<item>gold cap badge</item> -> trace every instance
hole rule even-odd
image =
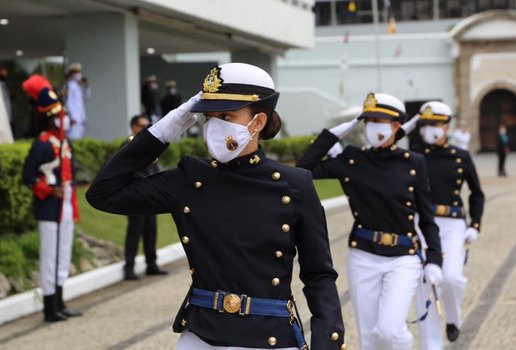
[[[203,92],[207,92],[212,93],[217,92],[222,85],[223,80],[220,77],[220,69],[218,66],[214,66],[216,67],[211,68],[203,83]]]
[[[431,107],[429,106],[427,106],[423,111],[421,115],[424,118],[431,118],[433,116],[433,112]]]
[[[366,98],[363,105],[363,109],[366,110],[366,109],[375,108],[377,104],[377,101],[374,95],[374,93],[370,92],[366,97]]]

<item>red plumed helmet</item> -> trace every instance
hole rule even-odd
[[[47,88],[52,90],[52,86],[48,79],[43,76],[36,74],[32,74],[28,79],[23,82],[22,87],[25,92],[32,98],[37,101],[40,93],[42,89]]]

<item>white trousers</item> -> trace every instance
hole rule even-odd
[[[467,281],[463,274],[465,255],[465,232],[467,227],[465,220],[461,219],[435,217],[435,221],[440,230],[440,237],[442,250],[444,254],[443,265],[443,282],[438,289],[438,294],[444,309],[444,315],[447,323],[451,323],[456,325],[460,330],[461,324],[461,306]],[[419,323],[420,335],[420,350],[441,350],[444,348],[443,339],[443,326],[433,301],[427,317],[425,321]],[[418,287],[416,299],[418,314],[422,315],[424,312],[424,304],[430,293],[431,286],[423,282],[421,277],[420,284]]]
[[[248,349],[257,350],[267,350],[264,348],[254,348],[234,347],[232,346],[230,347],[212,346],[203,341],[203,340],[193,333],[188,331],[184,331],[181,335],[178,342],[177,346],[177,350],[238,350],[244,350]],[[294,348],[290,347],[291,348],[280,348],[286,350],[299,350],[298,348]]]
[[[38,225],[40,236],[40,260],[39,264],[41,287],[44,296],[55,294],[56,276],[56,269],[57,267],[57,285],[62,287],[69,274],[69,269],[71,261],[74,228],[73,213],[71,202],[71,188],[68,184],[65,188],[65,196],[63,200],[62,217],[59,230],[59,247],[57,247],[57,231],[58,223],[50,221],[38,221]],[[56,267],[56,251],[57,253],[57,262],[58,266]]]
[[[407,327],[406,321],[419,279],[422,273],[422,266],[419,257],[413,255],[397,257],[386,257],[373,254],[357,249],[350,248],[348,256],[348,278],[350,294],[357,322],[361,350],[411,350],[413,338]]]
[[[85,129],[85,125],[83,124],[74,124],[70,126],[70,127],[67,131],[67,137],[72,140],[82,139],[84,135]]]

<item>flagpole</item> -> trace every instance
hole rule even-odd
[[[378,5],[377,0],[372,0],[373,21],[375,30],[376,61],[377,73],[377,91],[380,92],[382,91],[382,85],[381,68],[380,55],[379,38],[379,34],[378,30],[379,26],[379,16]]]

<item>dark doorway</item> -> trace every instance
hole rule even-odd
[[[496,151],[499,124],[502,124],[506,126],[509,139],[509,143],[511,150],[516,150],[516,95],[509,90],[501,89],[497,89],[488,93],[482,100],[480,106],[480,125],[481,151],[491,152]]]

